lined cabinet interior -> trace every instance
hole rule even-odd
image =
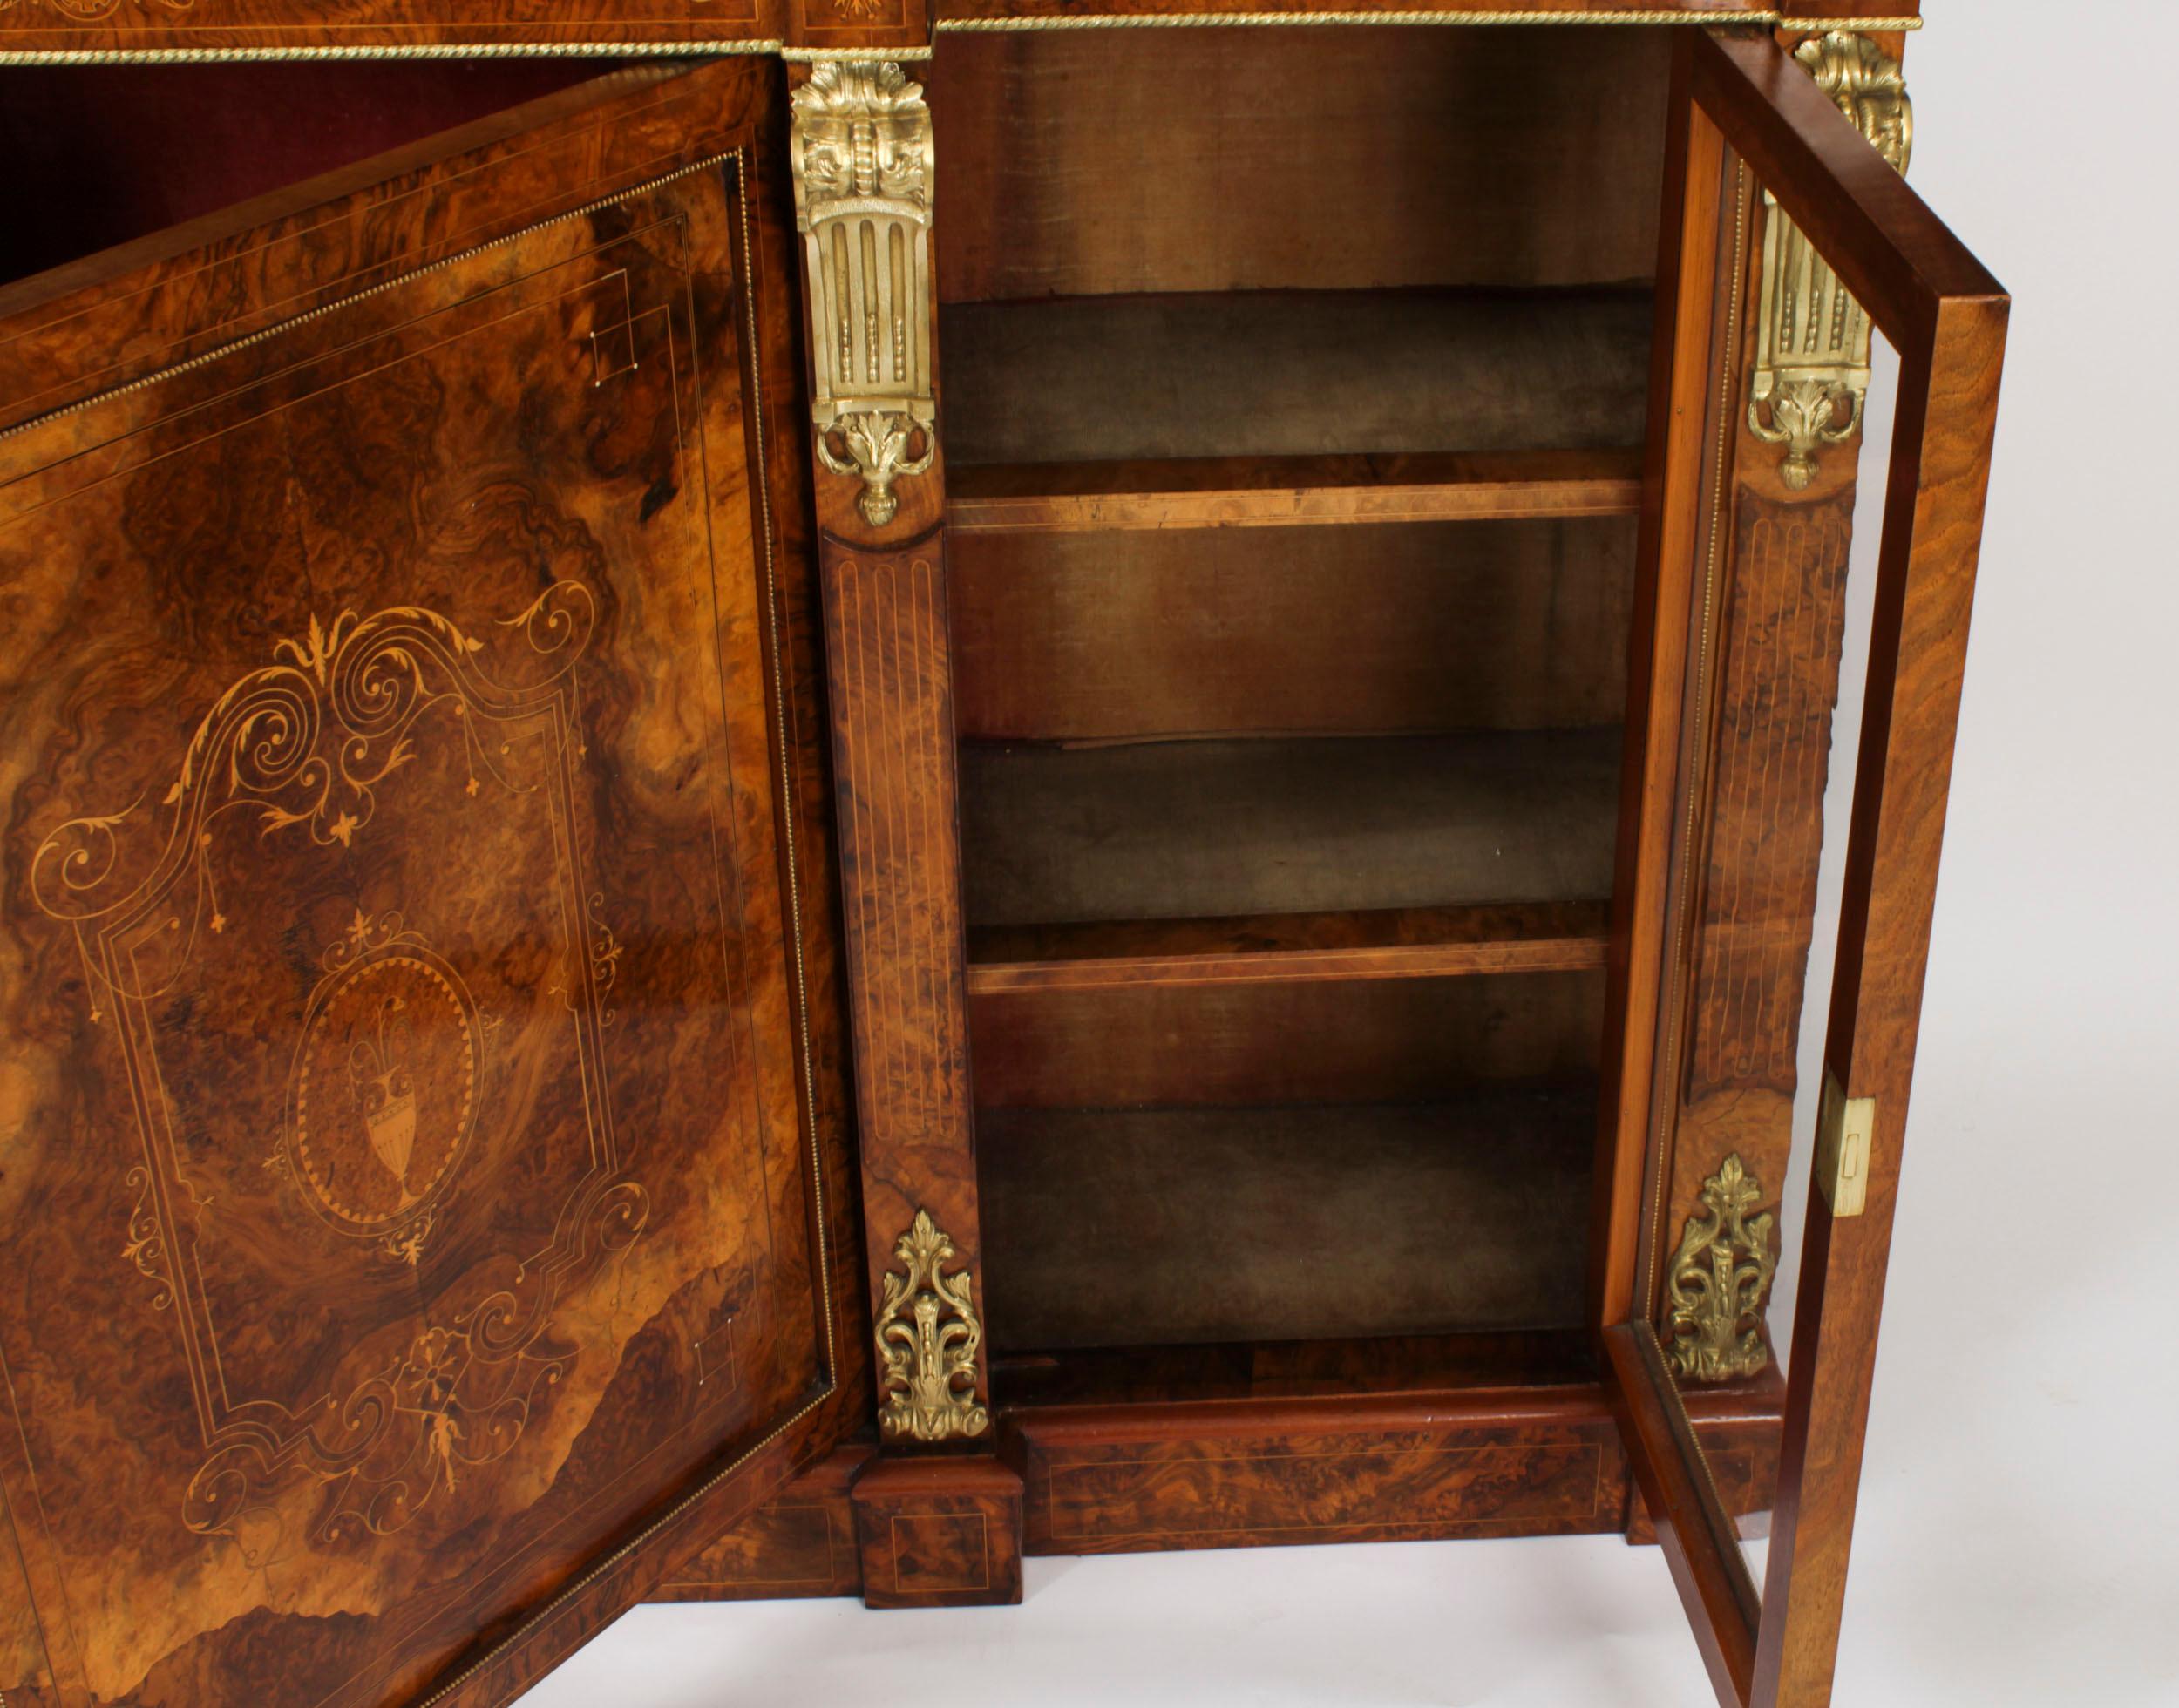
[[[1522,1334],[1580,1325],[1645,413],[1666,72],[1664,42],[1643,30],[1386,30],[951,36],[929,70],[935,111],[952,632],[986,1292],[1000,1372],[1095,1349]]]

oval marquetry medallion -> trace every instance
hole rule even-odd
[[[310,1009],[295,1067],[292,1160],[295,1176],[316,1210],[347,1233],[378,1237],[425,1210],[450,1181],[465,1149],[474,1122],[479,1048],[474,1012],[452,967],[412,939],[354,962],[322,988]]]

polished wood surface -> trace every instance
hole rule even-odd
[[[1617,1529],[1623,1521],[1626,1469],[1617,1432],[1592,1387],[1164,1406],[1110,1411],[1039,1409],[1014,1417],[1024,1450],[1027,1545],[1031,1553],[1090,1554],[1197,1548],[1592,1533]]]
[[[731,132],[693,110],[680,80],[654,66],[616,74],[631,93],[608,113],[594,91],[571,90],[477,123],[458,174],[441,184],[439,147],[421,142],[134,241],[0,289],[0,427],[11,426],[99,390],[117,388],[376,286],[417,265],[507,239],[541,214],[620,195],[730,146]]]
[[[126,307],[131,363],[205,347],[204,322],[266,328],[261,338],[0,440],[0,576],[14,621],[0,658],[6,860],[7,1200],[0,1222],[0,1355],[14,1400],[0,1450],[13,1542],[38,1611],[44,1682],[65,1701],[500,1702],[658,1581],[674,1550],[734,1520],[833,1436],[862,1365],[829,1242],[842,1235],[838,1107],[818,1086],[829,991],[800,905],[792,818],[810,800],[806,673],[793,628],[808,578],[767,513],[799,490],[769,447],[794,397],[781,346],[781,185],[764,114],[777,74],[737,64],[553,102],[290,198],[296,211],[144,268],[139,254],[78,268],[51,309],[14,295],[10,369],[69,398],[115,353],[78,323]],[[594,175],[498,176],[526,130],[583,159],[609,134],[634,186],[600,204]],[[369,245],[283,272],[283,233],[362,231]],[[501,241],[472,249],[461,194],[479,180]],[[275,324],[272,300],[294,280],[320,312]]]
[[[1657,1200],[1665,1249],[1700,1209],[1700,1191],[1728,1156],[1737,1155],[1767,1194],[1759,1210],[1775,1210],[1790,1169],[1796,1096],[1804,991],[1815,944],[1817,888],[1845,616],[1845,582],[1856,497],[1857,434],[1826,455],[1807,490],[1786,488],[1777,447],[1762,443],[1738,409],[1729,417],[1724,490],[1704,521],[1720,547],[1707,549],[1711,607],[1697,613],[1689,647],[1705,659],[1682,755],[1682,786],[1694,807],[1667,927],[1680,952],[1666,975],[1682,994],[1660,1059],[1669,1153]],[[1737,174],[1743,264],[1740,302],[1752,304],[1760,277],[1762,198],[1752,174]],[[1660,1295],[1649,1301],[1663,1336],[1670,1307]],[[1666,1284],[1661,1262],[1645,1277],[1653,1290]],[[1729,366],[1743,347],[1721,350]]]
[[[1704,1453],[1646,1323],[1607,1326],[1602,1336],[1606,1357],[1605,1389],[1617,1416],[1638,1489],[1693,1625],[1695,1637],[1721,1705],[1747,1702],[1754,1664],[1757,1597],[1728,1515],[1707,1490]]]
[[[1471,1336],[1441,1342],[1371,1341],[1063,1355],[1043,1383],[1028,1369],[1002,1371],[1004,1391],[1023,1396],[1006,1407],[1001,1429],[1025,1471],[1026,1549],[1031,1555],[1126,1552],[1171,1549],[1604,1532],[1626,1526],[1636,1506],[1620,1433],[1580,1335],[1578,1358],[1555,1336]],[[1768,1508],[1782,1393],[1762,1390],[1707,1408],[1694,1425],[1707,1450],[1748,1464],[1749,1479],[1734,1491],[1749,1512]]]
[[[1712,412],[1712,360],[1722,148],[1714,133],[1690,121],[1684,55],[1675,58],[1656,289],[1643,508],[1632,628],[1605,1006],[1589,1285],[1599,1326],[1626,1319],[1635,1296],[1650,1149],[1649,1101],[1666,952],[1664,927],[1678,802],[1674,766],[1683,718],[1700,496]]]
[[[1786,1383],[1775,1362],[1751,1380],[1711,1388],[1682,1388],[1680,1399],[1702,1454],[1702,1462],[1724,1509],[1744,1538],[1766,1535],[1775,1494]],[[1631,1544],[1653,1545],[1659,1538],[1645,1499],[1630,1501],[1626,1535]]]
[[[1434,977],[1602,968],[1606,944],[1605,907],[1599,903],[1547,903],[1525,905],[1450,909],[1409,909],[985,929],[969,934],[968,989],[972,996],[1028,991],[1251,982]]]
[[[1811,1193],[1790,1365],[1795,1377],[1789,1400],[1753,1699],[1819,1708],[1830,1698],[1920,1013],[2009,308],[1994,281],[1945,270],[1930,281],[1939,298],[1927,343],[1907,346],[1879,568],[1873,636],[1841,911],[1840,944],[1824,1061],[1849,1096],[1874,1098],[1879,1114],[1863,1216],[1836,1222],[1820,1194]]]
[[[859,1470],[849,1494],[857,1527],[865,1603],[878,1610],[1014,1604],[1021,1601],[1023,1515],[1022,1480],[1015,1467],[987,1454],[907,1457],[880,1454]]]
[[[1632,1488],[1619,1434],[1587,1354],[1587,1334],[1185,1347],[1001,1358],[997,1363],[1003,1459],[1022,1467],[1025,1555],[1103,1554],[1175,1549],[1610,1531],[1623,1522],[1630,1542],[1655,1542],[1646,1504]],[[818,1462],[676,1571],[654,1600],[732,1600],[864,1593],[849,1486],[876,1450],[862,1443]],[[1767,1515],[1773,1499],[1783,1383],[1776,1379],[1690,1398],[1691,1420],[1732,1512]]]
[[[860,1596],[864,1583],[849,1492],[855,1477],[877,1452],[873,1442],[847,1444],[809,1466],[769,1500],[680,1562],[649,1595],[650,1601],[709,1601]]]
[[[867,1295],[875,1318],[893,1278],[907,1276],[896,1246],[925,1214],[952,1247],[944,1271],[959,1276],[981,1309],[981,1245],[974,1184],[945,548],[942,530],[947,455],[943,431],[929,441],[927,468],[893,485],[893,509],[877,521],[863,512],[861,478],[817,451],[813,426],[804,422],[797,437],[812,462],[827,673],[848,1005],[853,1040]],[[988,1402],[988,1369],[977,1361],[963,1405]],[[886,1441],[885,1454],[917,1448],[906,1438]],[[936,349],[935,302],[927,330]],[[798,85],[811,74],[803,65],[791,74]]]
[[[0,13],[0,54],[71,56],[112,54],[206,57],[281,54],[391,55],[417,49],[491,54],[702,51],[769,54],[784,43],[817,50],[918,48],[928,43],[929,24],[924,0],[704,0],[701,5],[663,8],[649,0],[578,0],[544,16],[489,0],[358,0],[336,16],[292,0],[200,0],[151,6],[72,0],[68,4],[22,4]]]
[[[940,0],[933,15],[940,19],[1096,16],[1153,16],[1167,11],[1170,0]],[[1543,15],[1585,15],[1610,22],[1612,14],[1653,11],[1659,9],[1645,0],[1536,0],[1517,10]],[[1775,10],[1767,0],[1671,0],[1668,7],[1698,22],[1713,17],[1729,22],[1735,14]],[[1266,5],[1250,0],[1206,0],[1205,4],[1191,7],[1191,14],[1316,12],[1325,9],[1307,0],[1273,0]],[[1492,0],[1448,0],[1448,3],[1431,10],[1450,13],[1497,13],[1509,10]],[[1403,0],[1364,0],[1347,10],[1364,13],[1414,10]],[[1874,10],[1883,16],[1893,16],[1904,0],[1889,0]]]
[[[1218,458],[1082,463],[968,464],[956,469],[949,484],[947,524],[955,539],[972,532],[1123,532],[1178,529],[1320,526],[1327,524],[1411,523],[1626,515],[1639,509],[1639,456],[1633,451],[1543,450],[1493,453],[1333,454],[1307,457]]]
[[[893,1247],[922,1210],[951,1238],[959,1265],[980,1278],[981,1250],[975,1192],[954,770],[941,541],[934,533],[892,553],[852,549],[828,535],[821,542],[851,1011],[857,1064],[859,1136],[870,1296],[879,1298],[886,1273],[901,1268]],[[988,1372],[978,1370],[977,1394],[988,1399]]]
[[[1695,30],[1687,36],[1691,92],[1736,152],[1744,158],[1903,356],[1934,336],[1942,304],[1949,298],[1979,299],[2002,296],[2002,288],[1978,261],[1794,60],[1768,39]]]

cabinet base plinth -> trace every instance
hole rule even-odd
[[[861,1562],[865,1603],[871,1608],[920,1608],[1019,1603],[1022,1596],[1022,1483],[1017,1472],[991,1456],[889,1457],[880,1454],[864,1469],[850,1492]]]

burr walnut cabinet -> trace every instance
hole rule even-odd
[[[1908,187],[1910,0],[1843,18],[1803,3],[1162,14],[1122,0],[710,0],[523,11],[441,0],[0,0],[0,135],[10,162],[0,378],[0,1703],[479,1705],[506,1701],[636,1600],[825,1594],[917,1607],[1016,1600],[1024,1555],[1594,1531],[1660,1543],[1722,1703],[1810,1708],[1829,1700],[2006,326],[2003,293]]]

